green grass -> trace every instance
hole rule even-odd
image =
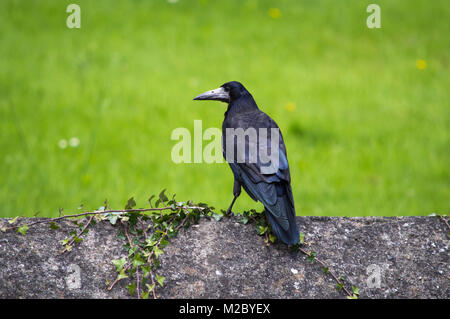
[[[81,6],[82,28],[70,30],[66,26],[66,6],[74,1],[49,0],[23,1],[1,0],[0,9],[0,216],[32,215],[39,210],[41,216],[57,216],[59,206],[72,213],[82,202],[87,209],[100,207],[105,199],[115,208],[123,207],[129,197],[134,196],[139,206],[144,206],[148,197],[164,188],[181,200],[193,199],[225,210],[232,198],[232,174],[227,164],[174,164],[171,160],[171,131],[178,127],[186,127],[193,133],[193,120],[203,119],[203,128],[221,127],[226,104],[192,101],[193,96],[232,80],[239,80],[250,90],[262,110],[274,118],[281,127],[287,146],[297,211],[298,215],[384,216],[447,213],[450,207],[450,122],[449,97],[450,7],[447,0],[377,1],[381,8],[382,29],[368,29],[365,24],[368,1],[301,1],[194,1],[180,0],[173,5],[164,1],[75,1]],[[234,209],[262,208],[243,194]],[[81,145],[60,149],[58,141],[78,136]],[[275,19],[268,14],[269,8],[279,8],[281,16]],[[425,70],[415,67],[418,59],[427,61]],[[288,102],[296,108],[286,109]]]

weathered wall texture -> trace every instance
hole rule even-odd
[[[282,244],[265,245],[263,238],[256,235],[252,225],[238,224],[234,218],[225,218],[221,221],[203,220],[174,238],[161,257],[161,266],[158,273],[166,277],[165,287],[156,290],[160,298],[346,298],[335,287],[335,283],[330,276],[323,273],[319,264],[310,262],[305,256],[290,251]],[[360,218],[298,217],[298,222],[307,242],[307,249],[317,252],[317,256],[326,262],[331,270],[344,277],[347,283],[359,287],[361,298],[450,298],[449,240],[445,224],[436,217]],[[114,265],[110,262],[123,256],[122,241],[117,238],[118,229],[107,222],[96,224],[85,237],[83,242],[75,246],[71,252],[59,255],[60,243],[74,226],[68,222],[61,222],[59,230],[50,230],[47,223],[31,227],[25,237],[15,232],[0,233],[0,298],[128,298],[125,279],[110,291],[106,289],[106,281],[115,278]],[[5,224],[7,220],[0,220],[0,224]]]

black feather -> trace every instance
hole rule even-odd
[[[299,232],[295,217],[295,210],[290,181],[290,173],[285,145],[280,131],[279,133],[279,164],[275,172],[269,173],[262,173],[261,169],[264,164],[259,160],[255,163],[251,163],[246,152],[244,162],[239,163],[236,156],[238,147],[237,141],[228,141],[233,149],[234,157],[228,161],[235,178],[242,186],[252,199],[257,200],[263,203],[268,219],[275,234],[281,241],[287,244],[296,244],[299,240]],[[229,128],[246,130],[252,128],[256,129],[258,140],[257,146],[259,151],[264,144],[270,149],[271,136],[270,128],[280,129],[273,119],[259,109],[251,94],[238,82],[230,82],[223,85],[230,93],[230,100],[222,128],[223,132],[222,136],[223,153],[227,160],[227,138],[226,129]],[[259,141],[259,128],[268,128],[267,141]],[[249,140],[245,138],[245,149],[249,149]]]

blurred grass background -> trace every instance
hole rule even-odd
[[[233,176],[227,164],[176,164],[171,161],[171,132],[178,127],[187,127],[193,135],[193,120],[203,119],[203,129],[221,126],[226,105],[218,102],[193,102],[193,96],[232,80],[241,81],[254,96],[261,109],[274,118],[282,130],[287,146],[297,215],[385,216],[447,213],[450,206],[449,88],[450,8],[447,0],[421,0],[375,1],[381,8],[381,29],[368,29],[366,25],[368,1],[341,1],[235,0],[217,1],[175,0],[167,1],[47,0],[23,1],[1,0],[0,9],[0,216],[32,215],[39,211],[41,216],[56,216],[61,206],[65,213],[73,212],[82,203],[86,209],[96,209],[107,199],[112,208],[122,208],[129,197],[134,196],[139,206],[144,207],[149,196],[165,188],[180,200],[201,201],[225,210],[232,198]],[[81,6],[81,29],[68,29],[66,7],[74,2]],[[236,203],[235,210],[261,207],[244,194]]]

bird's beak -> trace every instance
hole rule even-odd
[[[219,87],[219,88],[203,93],[194,98],[194,100],[216,100],[228,103],[230,98],[229,93],[225,91],[224,87]]]

